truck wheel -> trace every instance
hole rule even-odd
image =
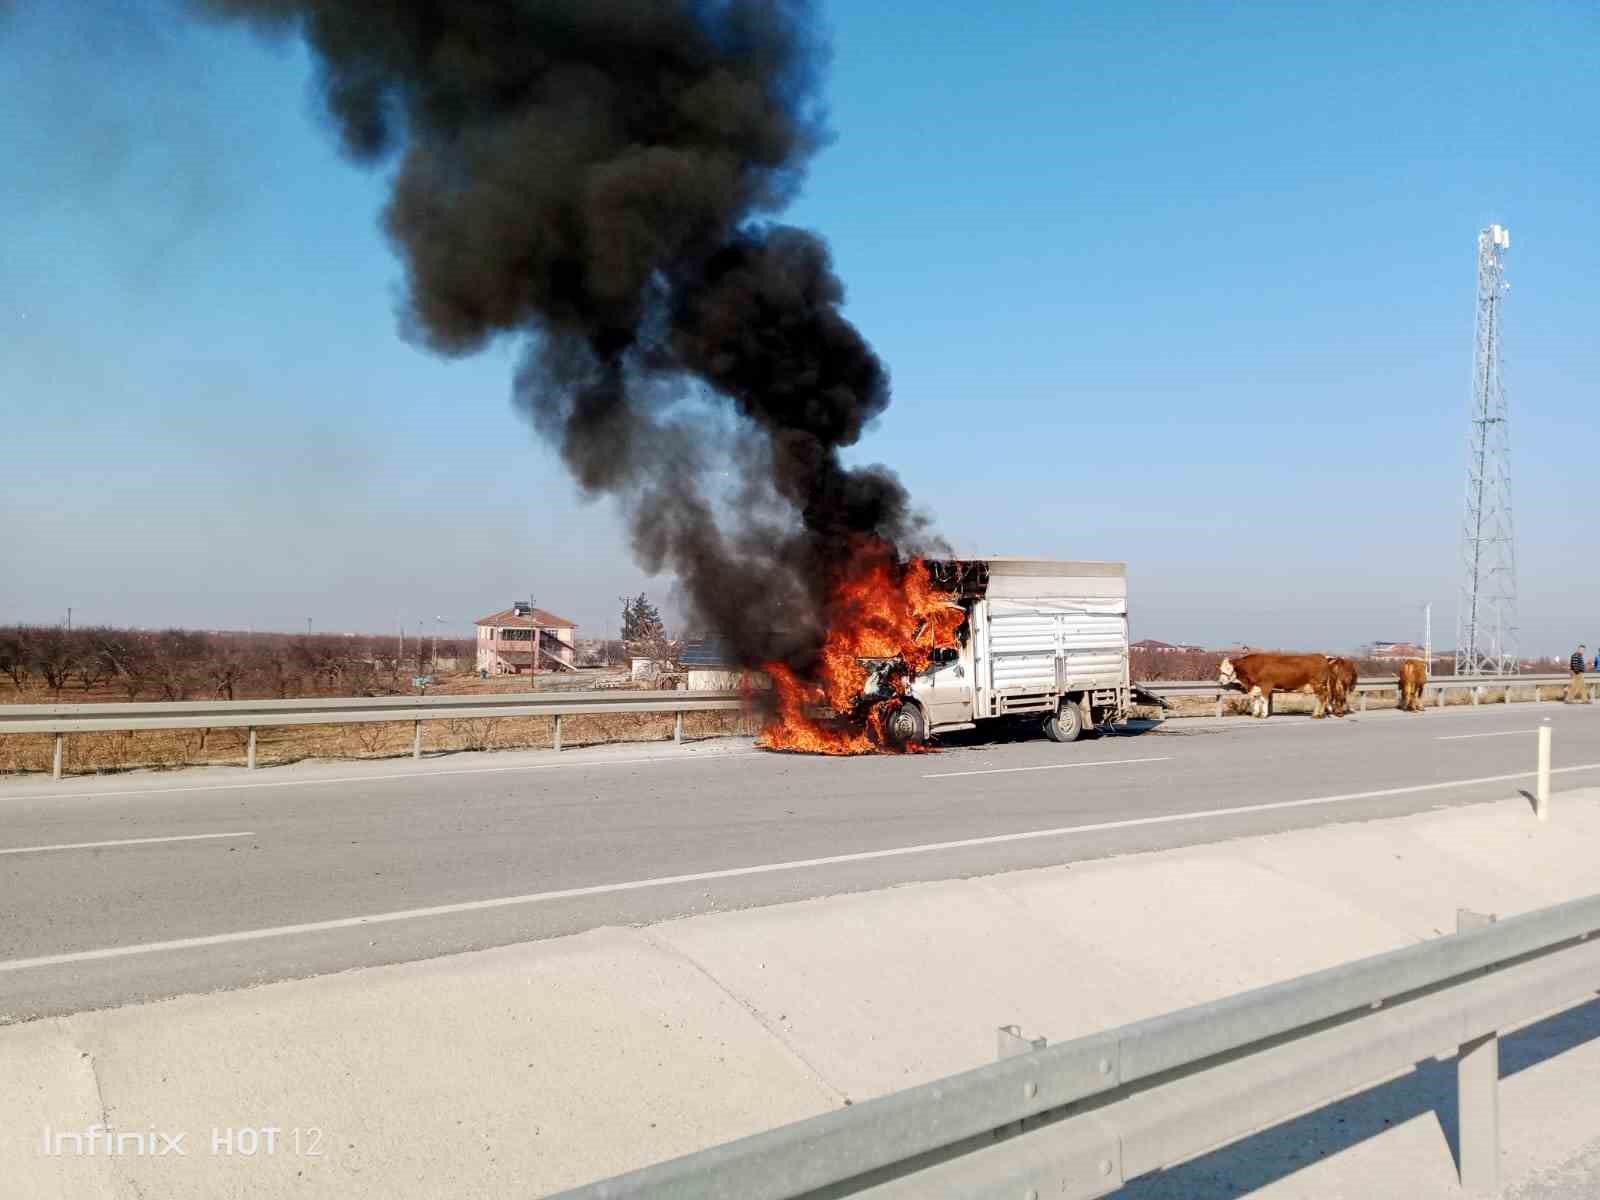
[[[1046,718],[1043,723],[1043,730],[1046,736],[1053,741],[1065,743],[1077,741],[1082,735],[1085,728],[1081,708],[1078,703],[1069,700],[1062,703],[1057,713]]]
[[[899,703],[884,720],[883,727],[885,734],[894,745],[901,746],[925,741],[927,737],[926,721],[919,707],[911,703]]]

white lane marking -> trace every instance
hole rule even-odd
[[[663,762],[670,763],[717,761],[762,755],[771,752],[754,750],[750,751],[712,752],[682,757],[655,756],[624,759],[594,760],[588,762],[548,763],[427,771],[413,771],[385,774],[223,784],[211,784],[180,787],[129,789],[82,792],[33,792],[13,797],[0,792],[0,800],[15,798],[32,799],[70,799],[150,795],[358,783],[377,783],[405,779],[448,777],[492,773],[548,770]]]
[[[5,855],[140,845],[194,841],[212,839],[229,839],[255,836],[254,831],[201,834],[114,840],[109,841],[0,848],[0,855]]]
[[[1439,736],[1434,740],[1461,740],[1475,738],[1520,735],[1536,733],[1536,729],[1520,730],[1497,731],[1491,732],[1456,735]]]
[[[1080,768],[1115,765],[1127,765],[1140,763],[1172,761],[1170,756],[1118,760],[1106,760],[1053,764],[1035,766],[987,769],[930,774],[924,774],[923,779],[936,779],[969,776]]]
[[[832,865],[1118,829],[1201,820],[1214,817],[1246,814],[1524,779],[1537,773],[1531,771],[1305,799],[1121,820],[821,857],[566,889],[220,934],[20,959],[0,961],[0,973],[177,950],[183,950],[390,923],[429,917],[455,915],[567,899],[627,892],[686,883],[696,883]],[[1600,762],[1556,769],[1553,775],[1600,769]]]

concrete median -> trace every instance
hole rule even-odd
[[[1522,798],[1393,819],[690,918],[17,1025],[0,1033],[0,1197],[491,1197],[541,1194],[980,1064],[994,1056],[994,1027],[1012,1022],[1055,1041],[1450,932],[1458,906],[1506,915],[1599,890],[1600,790],[1561,793],[1555,820],[1540,826]],[[1453,1080],[1424,1064],[1419,1070],[1192,1165],[1130,1186],[1129,1196],[1458,1196],[1451,1151]],[[1530,1186],[1595,1152],[1600,1106],[1600,1006],[1590,1005],[1508,1039],[1504,1108],[1505,1178]]]

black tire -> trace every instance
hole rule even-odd
[[[926,719],[919,706],[913,703],[903,702],[894,707],[884,718],[882,727],[885,735],[893,745],[902,746],[926,741],[928,733]]]
[[[1063,701],[1058,712],[1046,718],[1043,723],[1043,731],[1050,740],[1062,743],[1069,743],[1077,740],[1084,734],[1084,723],[1081,706],[1072,700]]]

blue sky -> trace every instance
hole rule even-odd
[[[851,457],[893,466],[958,550],[1127,560],[1137,636],[1327,648],[1420,633],[1420,604],[1433,601],[1436,644],[1453,640],[1471,356],[1475,231],[1493,221],[1511,227],[1506,343],[1525,651],[1599,643],[1599,326],[1600,11],[1585,3],[1425,6],[837,2],[825,7],[835,51],[827,88],[833,134],[787,218],[828,236],[849,291],[849,312],[891,366],[896,401]],[[510,405],[511,343],[453,362],[430,357],[397,335],[401,266],[378,228],[386,178],[341,160],[315,109],[306,52],[235,27],[174,20],[168,0],[84,7],[24,0],[0,29],[0,407],[9,436],[0,506],[0,620],[74,620],[215,627],[383,629],[444,615],[456,629],[526,593],[598,636],[623,591],[671,591],[633,566],[619,521],[604,503],[586,505]]]

